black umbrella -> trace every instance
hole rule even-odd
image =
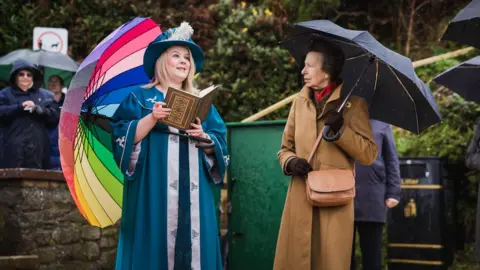
[[[306,22],[296,23],[289,38],[281,42],[281,46],[288,49],[300,67],[303,67],[305,57],[309,50],[311,43],[316,40],[323,40],[336,45],[342,49],[346,59],[342,74],[344,85],[342,94],[345,98],[338,109],[340,113],[350,95],[362,96],[370,105],[369,110],[371,118],[385,122],[418,134],[425,129],[441,120],[433,97],[431,93],[416,75],[411,60],[385,47],[366,31],[356,31],[343,28],[327,20],[316,20]]]
[[[457,93],[464,98],[468,100],[480,103],[480,56],[478,56],[459,64],[445,71],[438,75],[432,80],[439,84],[440,84]]]
[[[449,24],[444,34],[441,39],[453,41],[458,43],[473,46],[480,50],[480,37],[479,33],[480,29],[480,0],[473,0],[463,9],[459,12]]]

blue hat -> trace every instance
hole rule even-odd
[[[195,72],[197,73],[201,71],[204,61],[204,52],[191,38],[194,29],[186,22],[182,22],[180,26],[176,28],[171,28],[164,32],[148,45],[144,55],[143,64],[145,72],[150,79],[154,77],[155,71],[155,64],[157,60],[164,51],[170,47],[176,45],[188,47],[190,50],[195,63]]]

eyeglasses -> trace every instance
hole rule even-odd
[[[29,77],[29,78],[33,76],[32,73],[28,72],[19,72],[18,75],[20,77],[24,77],[25,76]]]

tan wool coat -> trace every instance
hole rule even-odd
[[[350,270],[351,246],[352,248],[354,213],[353,202],[345,206],[329,207],[313,207],[307,202],[305,180],[301,177],[292,177],[287,194],[278,238],[274,263],[274,270]],[[352,96],[348,101],[343,111],[344,123],[340,137],[337,141],[331,142],[322,141],[316,151],[311,163],[313,170],[336,169],[348,169],[353,170],[355,160],[367,165],[373,163],[377,155],[377,147],[374,139],[369,121],[368,106],[364,99]],[[343,84],[335,89],[326,102],[322,112],[318,113],[315,105],[310,96],[310,89],[304,87],[294,101],[291,108],[283,135],[281,149],[278,154],[282,168],[286,173],[286,165],[291,158],[296,157],[307,159],[318,135],[324,126],[325,117],[328,112],[337,108],[342,101],[340,93]]]

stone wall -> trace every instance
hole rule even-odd
[[[59,270],[63,269],[74,270],[114,269],[117,242],[118,238],[118,225],[103,229],[91,226],[87,223],[78,211],[72,199],[66,183],[61,172],[23,169],[0,170],[0,256],[25,255],[38,255],[40,262],[39,269]]]

